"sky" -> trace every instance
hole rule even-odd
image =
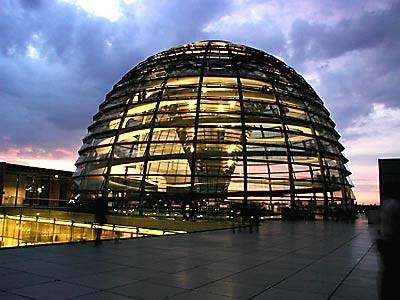
[[[377,158],[400,157],[400,35],[400,1],[382,0],[310,0],[269,0],[62,0],[0,0],[0,161],[44,167],[73,170],[82,139],[104,96],[123,75],[141,61],[157,52],[179,45],[205,39],[220,39],[250,46],[274,55],[292,67],[307,80],[323,100],[337,126],[352,175],[357,203],[379,203]]]

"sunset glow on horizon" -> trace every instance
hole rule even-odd
[[[146,1],[132,0],[89,1],[81,0],[33,1],[17,1],[5,0],[0,10],[0,62],[2,66],[0,74],[0,161],[38,167],[74,171],[79,149],[92,117],[107,93],[125,73],[147,57],[162,50],[195,41],[214,39],[226,40],[260,49],[282,60],[302,75],[322,99],[336,125],[336,130],[341,136],[339,142],[345,147],[344,155],[350,162],[346,165],[352,173],[350,177],[355,186],[353,190],[358,204],[379,204],[378,158],[400,157],[400,103],[397,98],[400,93],[400,39],[400,3],[394,0],[321,1],[235,0]]]
[[[66,171],[75,171],[75,162],[77,158],[77,152],[73,151],[69,152],[65,150],[62,151],[66,156],[58,158],[44,157],[35,157],[24,154],[23,156],[19,157],[18,152],[15,148],[11,153],[0,153],[0,161],[4,161],[8,163],[20,164],[23,165],[43,168],[63,170]],[[367,174],[364,169],[358,170],[356,167],[356,170],[351,169],[354,175],[350,176],[355,186],[353,190],[358,204],[375,204],[379,205],[378,171],[377,163],[374,171],[369,169]],[[360,177],[354,177],[358,175]]]

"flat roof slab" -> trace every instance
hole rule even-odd
[[[367,223],[366,217],[360,216],[355,223],[312,221],[271,221],[262,223],[258,231],[245,229],[241,231],[223,230],[190,234],[115,241],[103,241],[99,246],[92,243],[57,245],[0,250],[0,298],[11,299],[66,299],[193,299],[337,299],[378,299],[377,286],[379,259],[375,246],[377,226]]]

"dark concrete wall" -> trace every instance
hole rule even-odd
[[[379,171],[379,180],[380,200],[381,205],[386,198],[395,198],[400,199],[400,159],[396,158],[396,159],[378,159]]]

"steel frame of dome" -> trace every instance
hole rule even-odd
[[[311,87],[302,77],[280,60],[259,50],[223,41],[202,41],[174,48],[154,55],[139,64],[125,75],[106,96],[90,126],[79,153],[80,157],[76,163],[77,169],[73,176],[79,194],[84,198],[107,197],[110,201],[141,202],[147,197],[180,201],[188,199],[207,206],[224,202],[242,202],[255,201],[270,205],[285,203],[293,207],[299,204],[313,204],[327,209],[330,203],[340,203],[348,207],[354,203],[350,173],[345,166],[347,159],[342,155],[343,147],[338,140],[340,136],[335,130],[335,125],[322,101]]]

